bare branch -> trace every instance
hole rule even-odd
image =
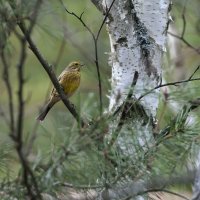
[[[125,183],[122,185],[111,186],[109,189],[106,189],[107,198],[104,198],[104,196],[105,190],[101,191],[99,195],[95,190],[92,189],[96,189],[99,187],[97,186],[91,186],[90,191],[93,195],[89,199],[94,200],[100,195],[103,199],[124,199],[132,197],[136,197],[136,196],[151,192],[160,191],[171,193],[171,194],[176,195],[184,199],[188,200],[187,198],[182,195],[178,194],[179,193],[172,192],[166,189],[165,188],[172,185],[178,185],[191,184],[195,178],[195,174],[196,170],[192,170],[194,171],[187,171],[186,173],[182,173],[175,176],[165,177],[167,176],[157,176],[149,177],[148,180],[136,180]],[[71,188],[75,189],[74,193],[78,194],[72,199],[76,200],[80,200],[80,195],[82,200],[86,200],[88,198],[86,197],[81,197],[85,195],[80,190],[85,188],[83,187],[78,186],[76,189],[75,185],[72,185],[68,183],[58,183],[58,185],[62,185],[65,187]],[[86,187],[86,189],[90,189],[87,186]]]
[[[183,38],[185,33],[186,27],[186,20],[185,16],[186,10],[187,6],[186,8],[188,1],[189,0],[185,0],[185,2],[182,14],[183,27],[181,37]]]
[[[98,40],[100,34],[104,24],[105,24],[106,21],[110,12],[111,8],[112,8],[114,3],[115,3],[115,0],[113,0],[111,4],[107,10],[105,16],[99,29],[96,37],[96,40]]]
[[[196,53],[200,54],[200,49],[198,48],[196,48],[190,44],[187,40],[184,40],[186,39],[182,37],[174,34],[170,32],[167,33],[179,39],[184,42],[187,46],[194,50]]]
[[[14,114],[13,97],[11,84],[8,70],[9,68],[8,64],[5,57],[4,51],[2,48],[1,52],[1,56],[3,65],[4,72],[3,70],[3,78],[7,89],[8,97],[9,107],[10,123],[9,128],[10,126],[10,135],[13,134],[14,134],[15,130]]]
[[[23,150],[23,140],[22,136],[23,132],[24,110],[23,87],[24,89],[24,65],[26,58],[26,42],[25,38],[21,38],[21,52],[20,56],[19,63],[17,66],[18,76],[18,80],[19,84],[18,89],[18,110],[17,125],[16,134],[12,134],[11,136],[16,143],[16,149],[22,165],[23,169],[23,178],[24,184],[26,187],[29,195],[31,199],[41,199],[41,196],[35,178],[31,169],[24,155]],[[31,181],[30,183],[29,176],[31,177]],[[33,188],[34,185],[34,190]]]
[[[79,16],[75,13],[74,12],[70,12],[64,4],[62,0],[59,0],[62,6],[68,14],[69,14],[73,16],[79,20],[82,24],[88,31],[92,36],[94,40],[95,36],[95,35],[87,24],[82,20],[82,16],[84,12],[81,12],[83,13]]]
[[[36,120],[32,130],[29,136],[28,141],[26,147],[26,151],[25,155],[28,156],[30,153],[32,149],[34,141],[35,141],[37,134],[37,130],[39,126],[40,122]],[[65,44],[64,40],[66,39],[64,38],[63,37],[63,41],[62,41],[57,55],[54,62],[53,62],[55,67],[54,68],[56,71],[59,62],[64,52]],[[50,89],[51,91],[52,84],[50,83],[44,99],[43,105],[42,108],[45,105],[49,95]]]
[[[95,35],[89,27],[82,19],[83,12],[80,16],[79,16],[73,12],[70,12],[65,6],[62,0],[60,0],[61,5],[63,6],[65,10],[68,14],[72,15],[79,20],[82,24],[88,31],[91,35],[93,39],[94,43],[95,53],[95,62],[97,70],[98,79],[99,93],[100,109],[100,115],[102,115],[103,104],[102,101],[102,91],[101,80],[101,76],[99,67],[98,54],[97,41]]]
[[[115,142],[117,138],[124,123],[124,120],[127,115],[127,107],[130,107],[130,99],[131,99],[133,95],[134,87],[136,85],[139,75],[140,74],[136,71],[135,71],[133,79],[131,86],[131,87],[125,101],[124,102],[114,113],[113,116],[114,116],[121,110],[122,110],[119,122],[117,126],[116,130],[112,136],[112,137],[106,150],[110,148]]]
[[[29,26],[29,30],[27,30],[25,25],[20,19],[19,17],[19,20],[17,15],[15,15],[17,24],[21,30],[24,36],[30,47],[30,48],[37,58],[49,76],[54,86],[61,98],[61,99],[73,116],[74,116],[78,123],[80,123],[82,127],[85,125],[84,121],[81,119],[74,106],[67,98],[59,83],[53,70],[51,65],[45,60],[41,54],[32,40],[29,33],[30,29],[32,29],[33,25],[31,25]],[[15,9],[15,6],[13,2],[12,4],[10,4],[13,10]],[[38,4],[40,5],[40,0],[36,1],[39,2]],[[34,19],[31,23],[35,23]],[[34,7],[36,8],[39,6],[37,5]]]
[[[81,119],[74,106],[67,98],[59,83],[53,70],[51,65],[45,60],[41,54],[32,40],[29,34],[28,36],[27,33],[25,26],[21,21],[18,25],[25,36],[27,41],[29,44],[30,48],[37,58],[49,76],[49,77],[57,91],[61,98],[63,102],[68,109],[77,121],[79,124],[79,121],[82,127],[85,125],[83,119]]]
[[[99,94],[100,108],[100,115],[102,115],[103,106],[102,97],[102,91],[101,78],[99,62],[98,55],[98,39],[102,29],[107,19],[111,9],[115,1],[116,0],[113,0],[105,15],[105,16],[99,29],[96,36],[95,35],[86,23],[85,23],[82,18],[83,14],[82,12],[80,16],[79,17],[76,13],[72,12],[69,11],[64,4],[62,0],[60,0],[61,5],[63,6],[65,10],[68,14],[72,15],[79,20],[82,24],[88,31],[91,35],[93,39],[94,43],[95,55],[95,62],[97,71],[98,79]],[[98,3],[95,5],[101,5],[100,2],[95,1],[92,3]]]
[[[145,96],[149,94],[155,90],[162,87],[168,86],[172,85],[170,86],[177,86],[179,84],[190,82],[195,81],[199,81],[200,79],[200,78],[192,78],[197,71],[199,70],[200,66],[198,66],[189,78],[185,80],[179,81],[171,82],[164,84],[160,84],[147,92],[139,97],[137,100],[139,101],[140,100]]]
[[[23,178],[24,184],[26,187],[30,198],[34,200],[38,199],[39,200],[43,199],[41,197],[41,196],[35,177],[22,151],[22,147],[20,150],[19,148],[17,149],[18,155],[19,156],[23,169]],[[31,183],[29,180],[29,175],[31,178]],[[34,185],[34,189],[33,187]]]
[[[184,7],[182,12],[182,16],[183,26],[181,36],[179,36],[170,32],[167,33],[179,39],[189,47],[195,51],[196,53],[200,54],[200,49],[198,48],[196,48],[187,41],[184,37],[186,29],[186,20],[185,16],[188,0],[185,0]]]
[[[198,66],[197,67],[188,79],[189,80],[191,80],[196,73],[200,68],[200,65]]]
[[[174,176],[171,176],[167,178],[164,176],[155,176],[146,181],[141,181],[143,180],[138,181],[134,181],[127,183],[122,186],[118,186],[109,190],[109,192],[111,200],[114,196],[117,199],[125,198],[130,196],[132,197],[143,194],[155,189],[162,191],[165,187],[167,187],[171,185],[180,184],[187,184],[192,183],[193,179],[194,181],[195,171],[188,171],[188,172]]]
[[[42,3],[42,0],[37,0],[37,3],[36,1],[35,5],[33,9],[33,12],[30,18],[31,22],[27,32],[28,35],[31,35],[33,29],[36,23],[40,7]]]
[[[98,55],[98,39],[104,24],[105,24],[105,23],[107,19],[111,9],[115,1],[116,0],[113,0],[110,6],[106,12],[106,14],[99,29],[95,38],[94,37],[95,51],[95,62],[97,70],[98,79],[99,83],[99,87],[100,103],[100,115],[102,115],[103,106],[102,97],[101,79],[100,72],[99,62]]]
[[[16,135],[13,135],[14,138],[18,138],[19,145],[21,146],[21,142],[23,129],[24,109],[24,104],[23,93],[24,75],[23,73],[24,71],[23,67],[26,59],[26,44],[25,40],[22,39],[21,42],[21,51],[19,63],[17,66],[18,78],[19,83],[18,92],[18,109],[17,126]]]

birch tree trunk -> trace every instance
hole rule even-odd
[[[109,14],[107,25],[111,48],[110,63],[112,66],[112,75],[109,111],[113,111],[124,102],[130,88],[135,72],[139,72],[139,76],[136,84],[134,87],[134,97],[138,97],[143,94],[148,90],[158,85],[161,80],[162,54],[165,49],[166,35],[168,20],[169,0],[148,0],[150,1],[142,0],[124,0],[122,1],[116,0]],[[159,102],[158,98],[159,90],[146,96],[141,101],[141,103],[149,117],[155,117]],[[109,7],[113,0],[92,0],[92,1],[100,11],[105,13],[107,8]]]
[[[135,74],[139,74],[133,89],[133,94],[131,95],[132,103],[139,97],[159,84],[161,80],[162,64],[162,55],[165,50],[166,36],[168,25],[169,0],[116,0],[113,5],[111,10],[108,15],[107,26],[110,42],[111,52],[109,62],[112,67],[111,90],[110,97],[109,112],[111,113],[116,111],[126,100],[130,90]],[[154,92],[143,97],[139,103],[141,109],[138,110],[140,116],[135,116],[134,112],[128,114],[131,121],[124,122],[123,127],[115,142],[126,156],[128,155],[131,160],[136,160],[137,155],[136,151],[135,142],[133,139],[133,134],[137,136],[138,140],[137,142],[141,147],[145,149],[150,147],[153,141],[153,122],[155,118],[159,102],[159,90]],[[113,0],[91,0],[101,12],[106,13],[106,9],[109,8]],[[118,117],[111,126],[111,138],[114,131],[119,126],[121,117]],[[145,166],[139,164],[139,168],[146,172]],[[126,132],[126,128],[132,129],[133,131]],[[143,119],[147,116],[148,120]],[[144,111],[145,114],[140,114]]]
[[[112,90],[110,100],[110,110],[122,103],[127,95],[127,89],[129,89],[132,82],[135,71],[139,72],[139,77],[136,85],[134,89],[134,94],[137,98],[142,94],[144,94],[146,90],[150,89],[158,85],[161,77],[162,55],[164,48],[165,50],[166,33],[168,18],[168,12],[169,0],[158,1],[156,0],[147,1],[143,0],[127,0],[125,1],[116,1],[110,15],[108,25],[112,57],[111,56],[112,68]],[[154,117],[158,106],[158,92],[144,97],[142,102],[146,111]],[[120,100],[118,97],[120,93]]]

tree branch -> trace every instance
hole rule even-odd
[[[135,71],[131,86],[131,87],[127,96],[125,100],[122,105],[118,108],[117,109],[114,113],[113,116],[115,116],[121,109],[121,115],[116,129],[112,136],[111,141],[110,139],[109,144],[106,150],[110,148],[115,142],[124,123],[125,119],[125,118],[127,115],[127,107],[130,107],[130,101],[133,95],[134,87],[136,85],[139,75],[138,71]]]
[[[163,175],[164,176],[153,176],[148,178],[148,180],[140,180],[136,181],[136,180],[124,183],[123,185],[112,186],[108,189],[101,191],[99,195],[95,190],[91,190],[101,188],[101,186],[95,186],[90,188],[86,186],[78,186],[76,189],[76,186],[68,183],[58,183],[58,184],[68,188],[73,188],[76,195],[76,197],[73,197],[73,200],[79,200],[81,195],[81,200],[86,200],[87,198],[87,194],[85,198],[84,199],[84,194],[79,190],[84,189],[88,189],[92,195],[90,197],[91,200],[93,200],[97,199],[97,196],[101,196],[102,200],[109,200],[114,199],[116,200],[129,198],[151,192],[160,191],[167,192],[178,196],[187,200],[189,200],[187,198],[182,195],[179,194],[165,189],[167,187],[174,185],[187,185],[193,183],[193,181],[195,177],[196,170],[191,170],[193,171],[187,171],[186,173],[182,173],[175,176],[169,176],[167,177]],[[106,191],[106,196],[105,194]],[[196,200],[198,199],[193,199]]]
[[[162,192],[171,194],[186,200],[188,200],[190,199],[176,192],[173,192],[169,190],[163,189],[151,189],[147,191],[144,193],[151,192]]]
[[[19,63],[17,64],[17,68],[18,90],[17,94],[18,106],[18,113],[17,117],[16,130],[12,131],[10,134],[10,136],[13,140],[15,142],[16,148],[17,153],[22,167],[23,183],[26,189],[27,189],[28,197],[33,200],[40,199],[42,199],[41,196],[35,177],[27,161],[23,151],[23,146],[24,148],[23,141],[23,133],[24,111],[24,66],[26,59],[26,43],[26,39],[20,35],[15,31],[13,32],[16,33],[17,38],[19,41],[21,46],[21,50],[19,58]],[[10,102],[12,102],[12,95],[11,86],[12,88],[11,81],[9,84],[9,77],[8,72],[8,68],[7,64],[5,60],[4,54],[2,54],[4,68],[6,77],[8,93],[9,93],[9,98],[11,98]],[[15,14],[15,7],[14,2],[10,2],[11,7]],[[14,123],[14,118],[12,115],[11,120],[12,122],[13,120],[13,124],[11,129],[13,129]],[[13,108],[12,110],[13,105],[11,105],[10,108],[10,113],[13,113]],[[30,27],[33,27],[33,22],[31,22]],[[17,19],[17,14],[15,15],[16,19]],[[29,34],[32,31],[30,30]]]
[[[200,49],[198,48],[196,48],[189,43],[184,37],[176,35],[170,32],[167,33],[179,39],[189,47],[195,51],[196,52],[198,53],[196,54],[200,54]]]
[[[19,145],[21,149],[21,143],[23,128],[24,110],[24,103],[23,94],[24,76],[24,71],[23,67],[26,59],[26,43],[24,39],[21,39],[21,51],[19,63],[17,66],[18,78],[18,84],[19,82],[18,91],[18,109],[17,126],[16,135],[12,135],[16,138],[14,139],[18,139]]]
[[[61,99],[65,105],[77,121],[77,122],[81,124],[82,128],[85,124],[85,122],[81,118],[77,112],[74,106],[67,98],[59,83],[53,70],[51,65],[45,60],[41,54],[32,40],[30,36],[31,35],[27,35],[27,31],[24,24],[21,22],[19,22],[18,25],[25,37],[30,47],[30,48],[37,58],[47,73],[54,86],[61,98]]]
[[[38,13],[40,9],[41,3],[42,5],[42,0],[37,0],[33,9],[33,12],[30,18],[31,22],[27,32],[27,35],[31,35],[33,29],[36,23],[38,15]]]
[[[18,88],[18,112],[17,123],[16,134],[11,134],[12,139],[15,141],[16,145],[16,149],[23,169],[23,180],[24,184],[27,189],[28,194],[31,199],[42,199],[38,187],[35,177],[24,155],[23,150],[23,137],[22,139],[23,134],[23,130],[24,112],[24,101],[23,97],[24,79],[24,65],[26,58],[26,42],[25,38],[21,38],[21,52],[19,62],[18,66],[17,64],[18,80],[19,85]],[[31,177],[31,181],[30,182],[29,176]]]
[[[188,2],[188,0],[185,0],[185,3],[183,8],[182,15],[183,27],[181,37],[183,38],[185,33],[186,27],[186,21],[185,14],[187,6],[186,8],[186,6]]]
[[[200,66],[200,65],[199,65],[188,79],[180,81],[170,82],[165,84],[161,84],[161,83],[157,86],[152,89],[151,89],[147,92],[141,95],[137,100],[138,101],[140,100],[145,96],[149,94],[155,90],[162,87],[168,86],[172,85],[170,86],[178,86],[176,85],[189,82],[196,81],[200,81],[200,78],[193,78],[193,77],[198,70],[199,70]]]
[[[64,4],[62,0],[60,0],[60,2],[63,7],[68,14],[72,15],[80,21],[82,25],[86,28],[91,35],[94,43],[95,55],[95,63],[97,71],[98,79],[99,92],[100,110],[100,115],[102,115],[103,106],[102,97],[102,91],[101,78],[99,62],[98,55],[98,42],[99,36],[104,25],[107,19],[111,9],[115,1],[116,0],[113,0],[111,4],[106,13],[101,25],[96,35],[95,35],[86,23],[82,20],[83,12],[79,17],[76,13],[72,12],[69,11]],[[101,3],[100,2],[94,1],[96,4],[97,5],[101,5]]]
[[[184,7],[183,6],[182,16],[183,26],[181,36],[179,36],[170,32],[167,33],[171,35],[176,38],[177,38],[187,45],[189,47],[195,51],[196,53],[200,54],[200,49],[198,48],[196,48],[192,45],[184,38],[186,29],[187,22],[186,24],[186,18],[185,16],[188,0],[185,0]]]
[[[5,57],[4,51],[5,50],[1,49],[1,55],[3,66],[3,79],[5,83],[7,89],[8,97],[9,107],[10,123],[9,121],[10,125],[9,124],[10,131],[10,135],[13,134],[14,134],[15,130],[14,114],[13,97],[11,84],[8,70],[9,68],[7,61]]]
[[[39,121],[36,120],[32,130],[27,141],[26,150],[26,155],[27,157],[30,153],[32,149],[34,141],[35,141],[37,135],[37,131],[39,126]],[[65,45],[64,38],[63,40],[60,47],[57,55],[54,61],[54,63],[53,61],[55,67],[53,68],[56,70],[59,63],[60,59],[62,56],[64,51]],[[45,106],[47,100],[52,86],[51,81],[48,88],[48,89],[44,98],[43,106],[41,107]]]
[[[189,184],[193,182],[195,175],[195,171],[189,171],[186,173],[180,174],[176,176],[167,177],[167,178],[164,176],[155,176],[151,178],[150,178],[146,181],[141,181],[143,180],[138,181],[134,181],[127,183],[122,186],[118,186],[110,189],[109,194],[110,199],[114,199],[115,198],[120,199],[125,198],[130,196],[132,197],[143,194],[149,192],[149,190],[158,190],[162,191],[165,188],[172,185],[179,184]]]

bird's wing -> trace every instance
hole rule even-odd
[[[58,94],[55,88],[56,87],[53,87],[50,94],[50,97],[54,96],[58,96]],[[58,80],[58,81],[61,85],[62,82],[62,78],[64,73],[64,71],[59,75]]]
[[[58,80],[60,84],[62,84],[64,76],[64,74],[67,72],[65,71],[64,71],[59,75]]]

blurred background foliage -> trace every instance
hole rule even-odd
[[[44,122],[39,124],[36,120],[39,110],[47,99],[52,88],[52,85],[46,73],[31,50],[27,47],[27,57],[24,68],[25,83],[24,88],[25,107],[24,128],[23,135],[24,133],[25,148],[28,151],[30,163],[34,163],[36,169],[38,169],[37,164],[45,163],[47,164],[56,162],[64,148],[74,150],[75,158],[70,158],[71,165],[66,167],[63,166],[65,170],[60,170],[62,179],[66,178],[63,174],[70,175],[69,181],[76,183],[79,179],[79,184],[84,183],[94,182],[99,175],[96,175],[99,164],[97,157],[87,156],[87,140],[85,146],[83,140],[78,138],[79,132],[77,128],[77,123],[64,105],[60,102],[53,108]],[[32,35],[33,40],[42,54],[54,68],[58,76],[70,61],[79,61],[86,64],[82,71],[81,84],[79,89],[71,99],[81,114],[83,118],[94,119],[99,116],[98,82],[95,64],[95,58],[94,43],[91,36],[88,32],[77,19],[67,13],[58,1],[50,0],[45,0],[42,5]],[[0,84],[1,97],[0,100],[0,109],[1,113],[0,128],[1,146],[3,150],[1,154],[2,167],[0,164],[0,177],[3,179],[14,179],[21,169],[11,138],[9,136],[9,130],[7,121],[9,117],[8,108],[8,98],[6,88],[2,78]],[[101,14],[91,2],[84,0],[79,1],[63,1],[69,10],[75,12],[78,16],[83,13],[82,18],[95,34],[96,34],[104,18]],[[10,77],[12,81],[12,88],[14,97],[15,115],[15,119],[17,116],[17,110],[18,106],[17,101],[18,84],[17,79],[17,71],[16,67],[19,61],[20,51],[20,44],[15,34],[12,32],[7,39],[5,49],[8,60]],[[107,95],[109,94],[111,69],[107,62],[108,58],[109,46],[108,36],[104,27],[98,42],[99,62],[102,78],[104,108],[108,107],[108,100]],[[36,1],[27,1],[25,0],[20,2],[15,12],[19,14],[21,18],[26,18],[32,14],[31,12]],[[77,141],[80,140],[86,152],[76,154],[77,148]],[[52,165],[46,173],[48,182],[56,167]],[[2,24],[4,29],[2,29],[1,36],[7,31],[6,24]],[[1,1],[2,8],[6,4],[6,1]],[[0,65],[3,73],[2,62]],[[90,163],[95,162],[95,167]],[[94,177],[91,177],[91,172],[93,172]],[[32,147],[32,140],[34,140],[34,144]],[[21,33],[18,27],[16,30]],[[86,173],[89,168],[90,164],[90,170]],[[83,176],[81,180],[80,176]]]
[[[25,69],[25,96],[24,139],[30,162],[33,163],[33,168],[42,180],[41,187],[46,188],[53,193],[55,188],[55,182],[65,181],[79,185],[84,184],[103,184],[102,174],[110,178],[103,173],[109,169],[114,172],[113,166],[105,162],[102,152],[98,151],[101,147],[90,142],[88,137],[80,138],[76,122],[61,101],[50,111],[44,122],[39,124],[35,119],[39,111],[47,98],[52,86],[46,73],[33,53],[28,48],[24,71]],[[92,119],[97,119],[99,114],[98,83],[96,69],[94,61],[95,54],[94,49],[94,45],[91,36],[78,20],[65,12],[59,1],[51,0],[45,0],[41,6],[37,22],[32,34],[32,38],[44,57],[52,64],[58,75],[70,61],[78,60],[84,63],[86,67],[82,71],[82,76],[81,85],[78,91],[71,99],[80,112],[83,118]],[[0,175],[1,179],[14,179],[21,171],[20,165],[13,146],[14,145],[8,135],[8,106],[7,93],[4,82],[0,78],[0,144],[2,151],[0,151]],[[161,90],[160,101],[160,106],[158,112],[158,131],[167,125],[172,118],[174,118],[182,106],[192,99],[199,97],[200,93],[199,82],[191,82],[175,87],[166,88]],[[177,66],[170,57],[170,48],[168,48],[164,59],[163,74],[163,79],[167,82],[179,80],[190,76],[200,62],[200,55],[181,41],[179,41],[180,48],[179,55],[181,58],[181,66]],[[108,57],[110,49],[109,41],[105,26],[98,41],[99,62],[102,77],[103,91],[103,103],[105,111],[108,105],[108,98],[110,86],[111,68],[108,64]],[[185,13],[186,23],[185,39],[196,48],[200,48],[200,15],[199,11],[200,3],[198,0],[191,0],[187,2]],[[87,0],[63,1],[69,10],[74,12],[78,15],[83,14],[82,18],[92,30],[96,34],[103,20],[102,15],[90,1]],[[16,66],[19,61],[20,50],[20,45],[14,33],[11,33],[7,40],[5,49],[8,58],[10,75],[14,97],[15,111],[16,116],[17,102],[17,89],[18,85],[17,80]],[[167,145],[160,148],[153,166],[160,165],[160,169],[154,173],[162,170],[170,171],[174,166],[174,161],[182,156],[177,152],[169,152]],[[180,35],[182,31],[183,25],[182,15],[185,3],[183,0],[174,0],[173,3],[171,13],[176,31]],[[30,14],[35,1],[23,0],[18,9],[22,17],[26,18]],[[198,110],[193,114],[196,128],[192,131],[191,135],[197,137],[199,133],[200,116]],[[188,140],[187,144],[191,144],[194,139],[186,135],[179,140],[176,136],[171,143],[181,144],[176,141],[183,141],[181,148],[184,149],[185,145],[184,141]],[[129,163],[125,164],[117,153],[113,151],[111,157],[119,163],[123,170],[132,163]],[[69,154],[63,161],[62,156],[66,149]],[[135,162],[129,172],[134,169],[140,171]],[[119,168],[114,177],[116,178],[121,173]],[[200,73],[199,71],[194,75],[199,77]],[[166,159],[168,154],[174,154]],[[0,63],[1,70],[3,70],[2,63]],[[30,141],[34,140],[33,147]],[[99,129],[100,133],[105,127]],[[2,4],[7,2],[2,0]],[[188,133],[192,130],[188,128]],[[179,77],[181,72],[182,78]]]

